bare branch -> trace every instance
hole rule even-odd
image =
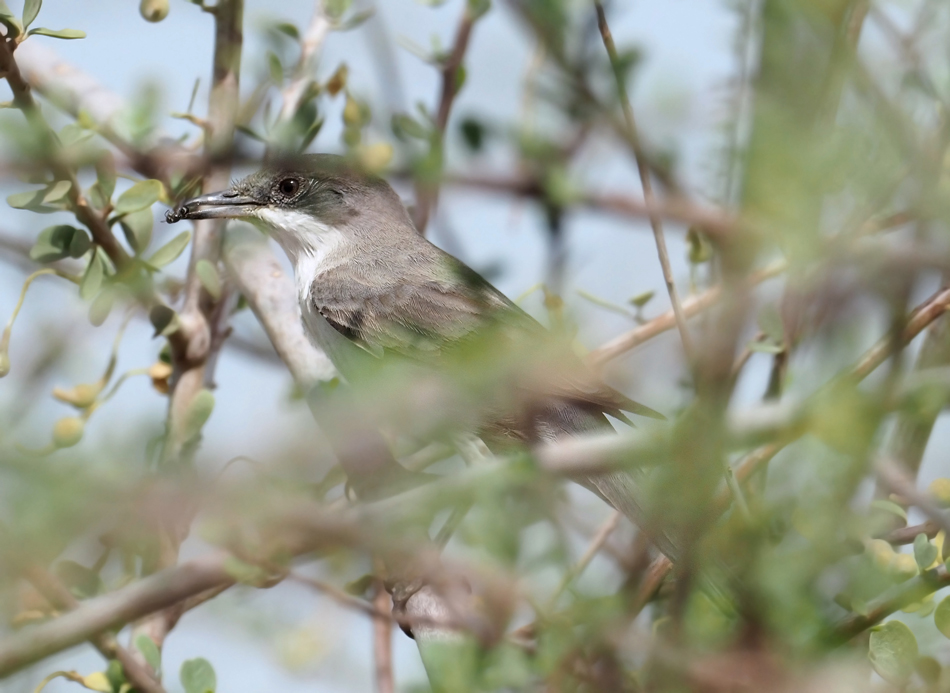
[[[656,244],[659,260],[686,357],[691,369],[695,364],[693,344],[673,276],[660,215],[656,211],[650,168],[643,154],[632,106],[627,92],[624,74],[620,66],[616,49],[603,6],[599,0],[594,0],[600,33],[612,66],[624,116],[628,136],[633,151]]]
[[[301,50],[298,62],[295,68],[293,77],[282,91],[282,102],[278,123],[287,123],[291,121],[299,108],[303,97],[313,77],[313,72],[319,55],[326,37],[332,29],[332,25],[323,8],[323,0],[315,0],[313,15],[307,30],[301,41]]]
[[[462,17],[457,27],[452,50],[441,65],[441,91],[435,121],[436,141],[430,145],[439,148],[440,160],[444,155],[444,137],[452,106],[459,87],[459,73],[468,45],[475,19],[471,13],[471,3],[466,3]],[[416,185],[416,201],[414,219],[415,226],[420,233],[424,233],[433,207],[438,203],[438,187],[432,184],[419,181]]]

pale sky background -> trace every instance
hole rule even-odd
[[[212,661],[218,676],[218,690],[226,693],[371,691],[371,643],[369,622],[298,586],[285,584],[271,591],[240,590],[185,617],[166,643],[164,659],[167,690],[179,690],[177,673],[183,659],[200,655]],[[680,156],[680,174],[696,192],[708,190],[727,82],[734,69],[731,46],[736,19],[725,3],[706,0],[624,0],[610,7],[612,26],[618,46],[639,45],[646,57],[632,93],[641,128],[649,142],[675,146]],[[148,24],[139,17],[137,0],[46,0],[37,25],[86,30],[87,40],[67,42],[35,37],[124,97],[132,100],[144,79],[160,85],[164,112],[185,111],[196,76],[202,79],[196,111],[205,111],[212,44],[212,18],[183,0],[171,0],[171,15],[161,24]],[[592,348],[633,324],[575,297],[579,288],[619,304],[650,288],[658,293],[645,312],[649,318],[669,307],[648,225],[579,211],[566,220],[570,251],[565,295],[582,324],[581,340]],[[218,367],[215,413],[206,428],[201,463],[213,467],[241,453],[266,461],[286,450],[289,439],[302,448],[313,435],[313,422],[302,405],[287,401],[291,381],[282,367],[267,365],[226,346]],[[500,197],[451,192],[443,196],[438,223],[453,230],[452,250],[477,269],[500,260],[506,272],[495,281],[512,298],[544,279],[545,247],[540,213],[531,205]],[[30,292],[11,344],[12,375],[0,384],[0,418],[11,412],[17,372],[51,330],[70,334],[71,349],[50,387],[93,381],[103,369],[119,316],[96,330],[85,319],[86,308],[65,283],[41,278]],[[523,78],[534,44],[501,1],[476,27],[467,59],[468,78],[453,115],[477,114],[503,124],[518,118]],[[437,9],[409,0],[381,0],[374,22],[383,22],[392,38],[406,104],[422,101],[432,109],[438,90],[438,73],[396,43],[400,36],[427,47],[433,33],[449,46],[464,3],[450,0]],[[167,401],[137,378],[91,420],[85,443],[101,449],[128,436],[112,426],[160,429]],[[622,362],[616,374],[631,395],[667,412],[678,403],[669,370],[656,366],[680,359],[677,336],[671,332]],[[353,91],[377,105],[385,98],[368,39],[374,35],[364,27],[356,31],[329,35],[318,72],[324,79],[344,60],[349,66]],[[311,0],[247,1],[244,69],[262,65],[261,25],[267,20],[283,19],[305,28],[312,10]],[[602,142],[584,157],[582,172],[590,188],[641,194],[632,164],[616,143]],[[85,645],[0,683],[2,693],[30,692],[44,674],[56,669],[101,670],[102,659]],[[133,323],[120,351],[119,371],[149,365],[160,348],[145,324]],[[67,409],[50,399],[22,421],[16,439],[37,446],[48,440],[50,427]],[[394,634],[397,682],[401,690],[424,679],[414,644],[399,632]],[[3,207],[2,233],[30,237],[55,220]],[[4,265],[0,277],[0,322],[11,313],[23,278],[21,271]],[[681,292],[689,291],[682,228],[669,227],[670,250]],[[339,100],[326,115],[327,125],[313,148],[332,151],[339,148]],[[607,561],[598,561],[590,569],[591,585],[610,585],[616,577]],[[453,149],[449,168],[471,171],[452,127]],[[238,319],[237,331],[252,338],[261,337],[247,314]],[[156,223],[156,244],[180,230]],[[191,127],[169,119],[162,127],[174,134]],[[749,386],[749,397],[761,394],[762,376]],[[309,661],[300,669],[284,666],[293,657]],[[75,685],[54,682],[47,689],[54,693]],[[447,244],[446,235],[436,230],[434,241]],[[651,362],[650,372],[639,372],[638,367]],[[183,260],[170,269],[183,273]],[[56,455],[38,464],[56,464]],[[19,12],[18,0],[7,3]]]

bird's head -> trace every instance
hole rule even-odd
[[[377,232],[382,228],[412,229],[411,222],[399,197],[385,181],[352,168],[343,157],[327,154],[314,154],[267,165],[259,171],[231,185],[228,189],[199,196],[185,201],[176,210],[166,213],[166,220],[171,224],[183,219],[245,219],[272,235],[292,257],[325,243],[330,236],[351,240]]]

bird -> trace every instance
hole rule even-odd
[[[614,431],[606,415],[630,423],[627,413],[663,420],[663,415],[604,384],[570,349],[557,347],[554,335],[469,266],[432,243],[416,229],[400,197],[385,179],[359,169],[343,156],[329,154],[308,154],[265,164],[259,171],[231,184],[228,189],[188,199],[165,215],[168,222],[217,218],[246,220],[274,238],[292,263],[304,329],[311,341],[325,352],[345,380],[363,380],[381,364],[399,362],[434,371],[476,354],[504,361],[510,353],[505,376],[511,376],[505,404],[495,401],[478,414],[478,434],[493,451],[509,444],[534,444],[582,434]],[[624,470],[575,479],[638,524],[644,520],[636,479]]]

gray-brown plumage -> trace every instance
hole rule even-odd
[[[436,369],[466,355],[470,346],[488,349],[497,355],[528,354],[515,363],[521,374],[511,387],[518,410],[488,409],[480,431],[490,444],[502,444],[506,438],[531,442],[610,428],[606,414],[625,419],[623,412],[659,417],[657,413],[598,381],[566,347],[556,346],[549,332],[474,271],[418,234],[399,198],[385,181],[350,170],[339,156],[309,154],[290,163],[269,166],[223,191],[190,200],[169,216],[169,220],[221,217],[246,219],[273,235],[293,262],[303,321],[310,338],[327,353],[345,379],[357,379],[376,364],[398,359]],[[633,479],[623,473],[580,481],[636,520]]]

